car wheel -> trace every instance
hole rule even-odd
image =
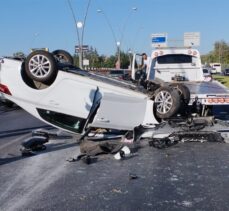
[[[189,87],[187,87],[183,84],[176,83],[169,85],[171,86],[178,91],[178,93],[180,96],[181,101],[185,104],[187,105],[189,103],[190,99],[190,92],[188,88]]]
[[[30,78],[37,82],[41,82],[46,84],[50,84],[51,83],[55,80],[57,73],[57,66],[56,61],[53,55],[50,53],[46,51],[41,50],[37,50],[28,55],[25,62],[25,70],[29,78]]]
[[[66,51],[62,50],[56,50],[52,52],[52,53],[58,62],[63,63],[67,63],[73,65],[74,61],[72,56]]]
[[[165,119],[169,118],[173,116],[177,113],[180,108],[181,104],[180,101],[180,97],[177,90],[172,89],[169,87],[162,87],[158,89],[157,89],[154,94],[154,103],[156,106],[156,115],[158,118]]]

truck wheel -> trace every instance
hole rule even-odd
[[[28,55],[28,56],[25,61],[25,69],[27,76],[37,82],[42,82],[42,83],[50,85],[55,79],[57,74],[57,66],[56,61],[53,55],[50,53],[46,51],[41,50],[37,50]]]
[[[190,100],[190,92],[188,88],[189,87],[187,87],[183,84],[175,83],[170,85],[172,86],[172,87],[177,90],[180,96],[182,102],[186,105],[188,105],[188,104]]]
[[[58,62],[63,63],[67,63],[73,65],[74,61],[72,56],[66,51],[62,50],[56,50],[52,52],[52,53]]]
[[[154,102],[156,106],[156,115],[158,118],[165,119],[169,118],[177,113],[181,105],[180,101],[180,97],[177,91],[177,90],[172,89],[169,87],[162,87],[155,91],[154,96]]]

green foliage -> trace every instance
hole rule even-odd
[[[229,88],[229,76],[215,75],[213,75],[213,78],[221,83]]]
[[[112,55],[113,56],[105,57],[104,63],[104,67],[109,68],[114,68],[115,66],[116,60],[117,62],[117,57]]]
[[[100,67],[109,68],[115,68],[115,65],[118,59],[118,55],[104,56],[106,55],[99,55],[96,49],[92,47],[91,46],[88,52],[84,52],[84,54],[83,58],[89,60],[89,68],[102,68]],[[130,57],[129,53],[126,53],[122,51],[120,53],[121,64],[121,68],[126,69],[129,67],[130,63]],[[79,66],[79,58],[78,54],[75,54],[73,57],[74,61],[74,65]]]
[[[229,63],[229,44],[227,43],[223,40],[219,41],[216,41],[214,44],[214,49],[210,52],[208,54],[204,55],[201,57],[202,61],[203,64],[208,63],[206,64],[215,63],[221,63],[223,67],[223,68],[228,67]]]
[[[121,53],[121,68],[124,69],[128,69],[128,68],[130,64],[130,55],[128,53],[122,52]]]
[[[25,56],[26,55],[22,52],[20,51],[13,54],[14,57],[24,58]]]
[[[79,56],[75,54],[73,56],[74,65],[78,67],[79,67]]]

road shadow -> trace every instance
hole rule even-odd
[[[0,131],[0,138],[4,138],[14,136],[22,135],[30,132],[37,129],[41,129],[40,128],[49,130],[54,129],[54,127],[47,125],[43,125],[35,127],[31,127],[20,129],[10,130]]]
[[[3,165],[11,163],[17,161],[25,159],[39,155],[53,152],[63,150],[70,148],[75,147],[79,145],[77,142],[71,143],[61,142],[63,143],[47,143],[46,146],[47,148],[44,150],[38,151],[34,151],[34,154],[30,156],[14,155],[7,154],[12,157],[0,158],[0,166]]]

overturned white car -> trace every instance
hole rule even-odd
[[[177,115],[179,112],[178,107],[183,108],[186,114],[187,103],[177,89],[172,86],[163,86],[152,92],[140,88],[134,84],[121,81],[101,75],[94,74],[80,69],[72,65],[73,61],[71,56],[67,52],[60,50],[51,53],[41,50],[32,52],[27,58],[20,59],[16,58],[4,58],[0,60],[0,90],[7,99],[15,103],[39,119],[49,124],[73,133],[78,133],[82,134],[81,139],[87,135],[91,129],[100,128],[113,129],[127,131],[133,131],[133,140],[136,141],[148,130],[156,129],[163,126],[163,130],[154,131],[152,138],[154,143],[159,143],[159,146],[185,138],[192,138],[223,141],[223,133],[227,132],[225,137],[229,137],[228,132],[228,124],[224,125],[223,131],[221,124],[215,125],[214,117],[196,117],[185,114],[184,117]],[[168,124],[159,124],[163,118],[167,120]],[[180,103],[180,107],[176,105]]]
[[[72,66],[72,59],[68,53],[61,50],[51,53],[42,50],[38,50],[31,53],[26,59],[6,58],[1,59],[0,68],[0,90],[6,98],[15,103],[36,117],[45,122],[59,128],[75,133],[83,133],[88,128],[103,128],[123,130],[133,130],[134,127],[141,125],[149,127],[153,127],[159,123],[155,113],[157,112],[152,97],[138,90],[136,86],[100,75],[93,74]],[[164,112],[167,113],[174,109],[173,106],[174,102],[170,92],[164,91],[160,94],[164,101]]]

